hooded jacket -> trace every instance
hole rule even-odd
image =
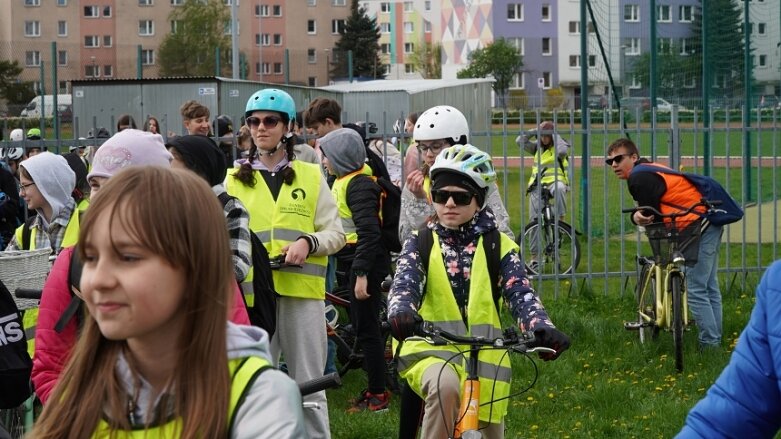
[[[676,438],[739,438],[773,438],[781,429],[781,329],[781,261],[776,261],[766,270],[756,291],[756,302],[748,323],[740,336],[729,363],[703,399],[698,402],[686,418],[686,424]]]
[[[58,379],[63,370],[78,335],[77,320],[72,318],[59,333],[54,328],[71,301],[69,270],[74,248],[70,247],[63,250],[57,258],[45,282],[39,307],[39,314],[35,337],[36,340],[32,374],[31,378],[34,385],[35,391],[41,401],[45,404]],[[250,324],[246,309],[240,291],[235,286],[234,301],[230,316],[231,321],[238,324]]]
[[[20,164],[29,174],[35,183],[36,187],[51,207],[52,211],[52,218],[46,220],[50,221],[57,217],[67,206],[73,202],[71,195],[76,184],[76,178],[75,174],[64,157],[48,152],[43,152],[26,160]],[[42,209],[37,209],[38,214],[42,216]]]
[[[243,400],[237,408],[231,427],[231,439],[284,438],[298,438],[305,437],[301,395],[295,382],[284,373],[274,369],[265,369],[250,385],[245,392]],[[228,359],[234,359],[255,356],[271,361],[269,350],[269,339],[266,332],[256,327],[248,326],[239,326],[228,322],[227,337]],[[161,395],[155,401],[151,400],[152,391],[151,385],[141,377],[137,401],[134,414],[137,419],[145,420],[158,411]],[[115,369],[129,395],[134,393],[134,378],[125,359],[121,356]]]

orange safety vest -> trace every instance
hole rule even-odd
[[[660,211],[664,214],[668,214],[681,211],[700,201],[702,196],[693,184],[689,182],[686,178],[680,175],[675,175],[662,172],[656,172],[656,174],[663,178],[667,188],[660,201]],[[694,221],[702,218],[693,212],[685,216],[676,218],[676,223],[681,222],[678,228],[681,229],[688,225],[690,221]],[[647,165],[670,169],[662,165],[645,163]],[[696,209],[697,212],[705,213],[705,208],[701,206]],[[670,222],[670,218],[665,218],[665,222]]]

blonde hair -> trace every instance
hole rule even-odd
[[[110,224],[117,224],[141,245],[184,272],[186,281],[180,312],[187,316],[176,350],[176,367],[170,382],[174,390],[174,416],[181,420],[182,431],[177,436],[185,438],[202,437],[215,438],[227,436],[230,386],[226,340],[227,315],[233,292],[233,275],[229,240],[222,207],[205,181],[191,171],[167,169],[159,167],[130,167],[113,176],[95,197],[81,224],[79,255],[84,258],[84,247],[104,236],[93,236],[94,225],[103,215],[109,215]],[[127,415],[127,393],[115,372],[118,355],[128,347],[125,340],[109,340],[102,335],[96,321],[86,314],[83,328],[72,355],[31,436],[35,438],[90,438],[102,417],[113,430],[130,430]]]

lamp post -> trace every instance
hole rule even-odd
[[[325,48],[324,50],[326,58],[325,69],[326,67],[326,85],[330,85],[330,50],[329,48]]]

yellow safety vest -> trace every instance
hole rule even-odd
[[[486,256],[483,250],[482,236],[477,244],[473,260],[467,309],[468,328],[465,324],[451,288],[444,265],[437,234],[435,232],[428,267],[426,288],[419,311],[422,318],[451,333],[470,336],[481,336],[492,339],[502,337],[500,317],[494,303]],[[418,395],[423,396],[422,379],[424,371],[433,366],[439,368],[448,358],[463,382],[466,377],[465,365],[469,354],[466,346],[435,346],[421,340],[407,339],[402,345],[399,356],[399,374]],[[509,357],[503,350],[485,349],[479,352],[478,374],[481,388],[479,417],[481,421],[496,423],[501,422],[507,412],[508,400],[497,401],[489,406],[488,402],[509,396],[512,373]],[[501,232],[501,252],[503,256],[519,247],[508,237]],[[454,357],[459,351],[465,354]]]
[[[559,162],[556,156],[556,147],[553,146],[543,151],[541,147],[535,155],[534,162],[532,169],[532,174],[528,180],[527,187],[531,186],[534,182],[539,171],[537,167],[548,168],[540,183],[544,185],[548,185],[558,180],[569,186],[567,173],[569,168],[567,156]]]
[[[231,387],[228,411],[229,430],[233,427],[232,423],[238,408],[243,401],[243,396],[246,390],[255,380],[255,376],[272,367],[268,361],[259,357],[246,357],[229,360],[229,372],[231,376]],[[181,419],[177,418],[161,425],[144,429],[125,431],[119,430],[112,431],[108,423],[101,419],[92,438],[106,438],[113,437],[117,439],[139,439],[170,438],[179,437],[182,431]]]
[[[77,244],[80,229],[79,222],[80,216],[85,211],[89,204],[87,200],[83,200],[74,211],[66,227],[60,248],[72,247]],[[24,311],[23,318],[23,325],[27,341],[28,352],[31,358],[34,357],[35,347],[35,336],[39,312],[39,308],[32,308]],[[32,228],[30,232],[30,250],[36,250],[36,236],[39,228]],[[24,224],[15,231],[17,243],[21,244]]]
[[[295,160],[290,163],[295,172],[295,177],[291,185],[283,184],[275,201],[262,176],[259,171],[254,171],[259,184],[253,188],[245,185],[235,177],[237,169],[229,171],[226,181],[226,192],[240,199],[250,213],[250,229],[266,247],[270,257],[274,257],[280,254],[283,247],[295,241],[301,236],[315,232],[315,218],[318,200],[323,179],[319,166]],[[273,279],[276,292],[283,296],[313,299],[324,299],[327,256],[310,256],[301,268],[287,267],[273,271]],[[245,281],[251,283],[254,274],[251,269]]]
[[[337,205],[338,211],[344,231],[347,244],[355,244],[358,238],[355,224],[352,217],[352,212],[347,203],[347,189],[351,180],[358,175],[371,175],[371,169],[368,165],[364,165],[361,169],[336,179],[332,187],[331,192]]]

